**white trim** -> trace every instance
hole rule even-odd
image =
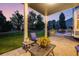
[[[24,5],[24,18],[25,16],[24,21],[24,42],[26,42],[26,38],[28,41],[28,4],[26,2]]]

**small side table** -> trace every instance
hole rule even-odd
[[[79,45],[78,45],[74,48],[76,48],[77,56],[78,56],[79,49]]]
[[[23,42],[23,49],[27,52],[30,48],[30,47],[33,42],[31,41],[29,42]]]

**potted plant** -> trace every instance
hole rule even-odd
[[[44,48],[48,46],[50,43],[50,42],[49,38],[45,37],[42,37],[38,39],[37,43],[38,43],[40,47]]]

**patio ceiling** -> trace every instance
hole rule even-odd
[[[79,3],[57,3],[53,4],[43,3],[31,3],[27,4],[30,5],[28,6],[39,12],[43,14],[44,16],[45,14],[46,7],[48,10],[47,11],[48,15],[55,13],[60,11],[65,10],[69,8],[72,8],[76,6],[79,6]]]

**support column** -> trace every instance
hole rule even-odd
[[[29,41],[28,36],[28,3],[24,3],[24,41],[25,43],[28,39]]]
[[[47,7],[45,10],[45,37],[47,37],[47,26],[48,20],[47,11]]]

